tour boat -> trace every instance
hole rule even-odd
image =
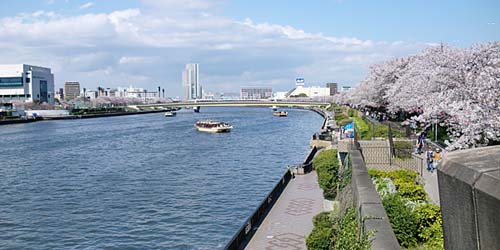
[[[164,113],[164,116],[167,117],[171,117],[176,116],[176,112],[174,111],[168,111]]]
[[[286,117],[288,114],[288,112],[284,111],[277,111],[273,112],[274,117],[275,116],[282,117]]]
[[[195,127],[196,127],[198,131],[205,132],[219,133],[226,132],[230,132],[232,128],[232,125],[228,123],[216,121],[208,120],[204,120],[206,121],[200,121],[196,122]]]

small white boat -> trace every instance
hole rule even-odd
[[[286,117],[288,114],[288,112],[284,111],[277,111],[273,112],[274,117],[275,116],[282,117]]]
[[[176,116],[176,112],[174,111],[168,111],[164,113],[164,116],[167,117],[171,117]]]
[[[233,128],[231,124],[223,122],[208,120],[204,120],[206,121],[199,121],[195,123],[195,127],[196,127],[198,131],[205,132],[217,133],[230,132],[232,128]]]

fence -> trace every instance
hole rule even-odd
[[[297,173],[298,174],[306,174],[312,171],[313,169],[313,159],[316,154],[318,151],[317,147],[315,145],[310,151],[309,153],[302,164],[298,166]]]
[[[262,223],[264,219],[291,179],[291,175],[290,171],[286,171],[284,175],[281,179],[267,196],[261,203],[257,209],[253,212],[251,216],[236,233],[231,240],[224,249],[229,250],[236,250],[243,249],[248,243],[260,224]]]
[[[415,154],[412,149],[404,149],[392,147],[388,145],[384,146],[383,143],[388,144],[384,141],[380,141],[379,143],[372,145],[368,143],[364,143],[360,144],[360,149],[362,153],[365,163],[368,168],[374,168],[387,171],[395,170],[401,168],[409,170],[415,171],[421,176],[422,176],[426,163],[425,158]]]

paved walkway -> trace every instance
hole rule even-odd
[[[315,215],[323,211],[323,197],[322,192],[317,182],[317,173],[314,171],[306,175],[296,175],[296,178],[289,183],[284,191],[245,249],[252,250],[278,250],[282,249],[293,250],[306,250],[305,239],[312,230],[313,226],[312,219]]]

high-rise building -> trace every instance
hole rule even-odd
[[[23,64],[16,64],[12,65],[0,65],[0,103],[8,103],[14,101],[21,101],[32,102],[37,101],[52,104],[54,103],[55,92],[54,85],[54,76],[49,68],[34,66]]]
[[[189,63],[191,64],[187,64],[183,72],[182,77],[183,86],[184,92],[184,98],[187,100],[197,99],[201,99],[202,97],[202,93],[201,86],[199,82],[199,65],[197,64]]]
[[[253,87],[255,88],[242,88],[240,92],[240,98],[245,100],[250,99],[250,100],[257,99],[266,99],[271,98],[273,94],[272,89],[273,88],[257,88]]]
[[[326,84],[327,88],[331,89],[330,90],[330,96],[332,96],[338,93],[338,84],[336,83],[328,83]]]
[[[71,100],[76,98],[80,96],[80,86],[79,82],[65,82],[64,87],[64,96],[65,100]]]

